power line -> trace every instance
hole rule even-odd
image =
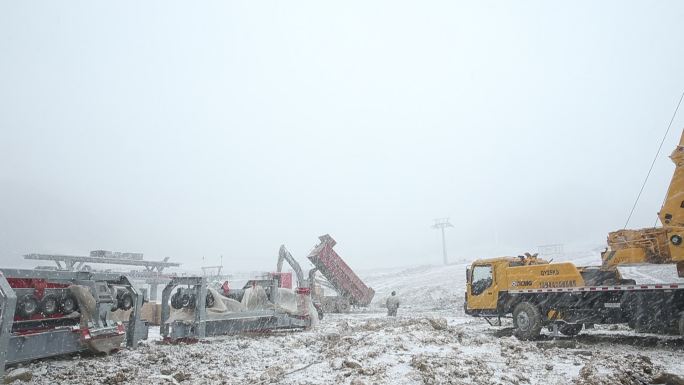
[[[671,120],[663,137],[649,169],[645,179],[641,187],[636,199],[623,228],[627,228],[629,222],[633,214],[639,200],[642,194],[646,184],[649,178],[655,163],[659,155],[663,145],[669,132],[676,115],[684,97],[684,91],[681,96],[674,112],[672,116]]]

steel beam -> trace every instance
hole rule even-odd
[[[4,374],[5,366],[8,360],[9,345],[17,298],[14,291],[10,286],[2,272],[0,272],[0,380],[4,379]]]

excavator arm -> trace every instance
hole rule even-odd
[[[297,278],[298,287],[308,287],[308,283],[304,276],[302,269],[298,263],[284,245],[281,245],[277,264],[277,272],[282,272],[283,261],[287,261],[288,263],[294,271]]]

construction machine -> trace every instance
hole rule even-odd
[[[316,245],[307,257],[314,266],[305,277],[299,264],[287,250],[284,245],[280,247],[277,269],[278,274],[282,271],[283,261],[287,261],[295,272],[299,287],[307,287],[311,289],[313,301],[322,319],[323,313],[341,313],[348,312],[351,306],[369,306],[375,294],[374,290],[366,285],[342,259],[333,248],[337,243],[328,233],[319,237],[320,243]],[[325,285],[337,292],[338,296],[325,296],[316,277],[317,272],[325,278]]]
[[[464,307],[466,314],[484,318],[493,325],[492,319],[501,326],[501,318],[512,316],[515,335],[522,339],[532,339],[538,337],[543,327],[571,336],[580,332],[583,327],[591,327],[595,324],[607,324],[628,323],[636,329],[667,332],[675,328],[684,336],[684,280],[673,279],[664,283],[624,283],[612,285],[596,284],[601,271],[601,267],[578,267],[570,262],[551,263],[536,256],[528,254],[517,258],[509,257],[475,260],[467,270],[467,280]]]
[[[669,157],[675,165],[674,173],[663,204],[657,216],[663,227],[658,227],[639,229],[623,229],[609,233],[607,241],[608,247],[602,254],[602,266],[606,269],[611,269],[623,264],[647,263],[656,264],[676,264],[679,276],[684,278],[684,136],[683,132],[678,145]]]
[[[502,317],[512,316],[516,336],[527,339],[536,337],[545,325],[568,335],[577,334],[585,326],[596,324],[626,323],[638,330],[664,331],[675,328],[684,336],[684,204],[684,132],[678,146],[670,156],[676,167],[663,205],[657,216],[663,226],[636,230],[624,229],[609,233],[606,250],[601,253],[602,265],[595,267],[579,267],[570,262],[552,263],[529,254],[516,258],[508,257],[477,260],[467,270],[466,298],[464,307],[467,314],[500,321]]]
[[[242,289],[231,289],[223,294],[209,285],[205,277],[173,277],[163,290],[162,297],[160,335],[168,342],[181,342],[196,341],[206,337],[247,333],[306,329],[316,324],[312,316],[312,308],[308,289],[298,288],[293,291],[282,290],[282,283],[279,276],[268,278],[251,279]]]

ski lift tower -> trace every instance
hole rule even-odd
[[[443,264],[446,265],[448,264],[447,255],[445,236],[445,229],[448,227],[455,227],[449,222],[449,218],[435,218],[435,224],[431,227],[434,229],[441,229],[442,240],[443,258]]]

